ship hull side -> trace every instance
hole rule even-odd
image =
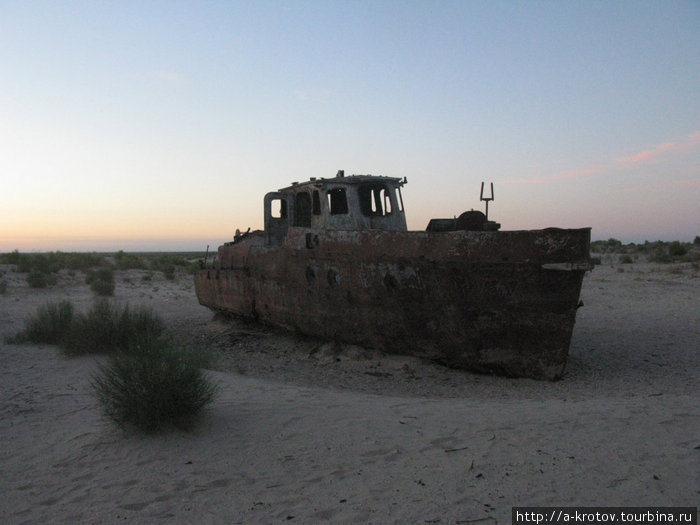
[[[590,230],[546,230],[515,232],[317,232],[292,228],[282,246],[231,246],[220,249],[219,268],[200,270],[194,278],[199,302],[210,308],[311,335],[439,361],[450,366],[503,375],[557,380],[564,372],[584,273],[589,259]]]

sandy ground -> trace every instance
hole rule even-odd
[[[392,356],[273,331],[251,324],[218,320],[195,300],[191,279],[183,275],[169,282],[158,275],[144,283],[141,271],[117,272],[116,300],[152,305],[181,338],[213,353],[212,376],[221,391],[193,431],[147,436],[121,430],[103,418],[89,384],[96,358],[66,358],[53,346],[6,344],[5,337],[21,330],[25,317],[50,299],[70,298],[78,308],[88,308],[93,298],[81,275],[62,274],[57,286],[41,290],[29,289],[22,275],[1,266],[8,289],[0,297],[0,523],[320,523],[510,523],[512,505],[696,505],[700,499],[700,274],[686,265],[617,264],[610,256],[586,277],[566,377],[555,383],[493,377],[452,370],[412,358]]]

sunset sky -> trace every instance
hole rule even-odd
[[[420,1],[104,1],[0,1],[0,251],[204,250],[230,240],[235,229],[261,228],[263,194],[311,177],[331,177],[339,170],[409,178],[403,194],[410,229],[424,229],[430,217],[449,217],[478,208],[480,181],[494,182],[496,196],[489,213],[506,230],[550,227],[593,227],[592,239],[618,238],[627,243],[648,240],[692,240],[700,231],[700,1]]]

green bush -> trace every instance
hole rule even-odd
[[[664,246],[657,246],[649,257],[649,262],[664,263],[670,263],[674,260],[667,251]]]
[[[27,254],[19,254],[17,260],[17,268],[20,273],[29,273],[32,269],[32,257]]]
[[[28,274],[26,278],[27,282],[31,288],[42,288],[47,287],[48,284],[46,275],[42,272],[37,271],[33,271]]]
[[[118,353],[111,356],[108,363],[100,367],[92,379],[92,384],[104,413],[121,427],[132,426],[146,432],[155,432],[169,426],[186,429],[192,425],[198,412],[213,400],[216,388],[201,369],[201,360],[198,355],[161,339],[152,341],[135,353]]]
[[[155,271],[161,271],[164,275],[166,279],[173,280],[176,274],[176,270],[178,267],[187,271],[190,265],[189,261],[182,256],[177,254],[165,254],[155,257],[151,262],[151,269]]]
[[[114,273],[112,269],[108,267],[101,267],[103,268],[91,269],[86,273],[86,283],[90,284],[95,281],[99,280],[106,281],[114,281]]]
[[[684,256],[688,253],[688,249],[682,244],[678,241],[674,241],[669,244],[668,248],[668,252],[670,256],[675,257],[680,257]]]
[[[631,256],[626,254],[620,257],[620,263],[625,264],[629,264],[633,263],[633,260]]]
[[[145,263],[137,255],[125,253],[124,251],[120,250],[114,256],[117,267],[121,270],[136,269],[142,269],[146,267]]]
[[[176,270],[174,266],[166,266],[162,268],[162,272],[165,278],[169,280],[174,280],[175,278],[175,272]]]
[[[138,353],[141,347],[147,347],[163,335],[165,327],[164,323],[151,309],[144,306],[133,308],[128,305],[119,307],[107,299],[98,298],[87,313],[75,313],[71,301],[50,302],[42,306],[26,320],[24,329],[14,337],[10,338],[10,342],[29,342],[53,344],[60,344],[65,353],[73,355],[78,354],[113,353],[120,351],[126,353]]]
[[[163,321],[148,308],[144,307],[132,308],[126,305],[121,309],[109,300],[100,298],[96,300],[92,307],[87,313],[76,315],[71,328],[70,333],[63,346],[65,352],[69,354],[110,353],[120,351],[128,353],[136,352],[140,346],[147,345],[161,336],[165,327]]]
[[[73,314],[73,305],[68,301],[46,304],[25,322],[25,329],[9,342],[30,342],[60,344],[65,351],[71,354],[105,352],[110,354],[108,361],[92,376],[92,385],[105,414],[121,426],[132,426],[149,433],[169,427],[188,428],[193,424],[200,410],[213,400],[217,389],[201,369],[206,363],[202,354],[190,351],[177,345],[170,339],[163,337],[164,323],[148,308],[119,308],[106,299],[98,299],[87,314]]]
[[[65,268],[75,270],[87,271],[88,269],[105,265],[107,263],[103,255],[101,255],[94,253],[66,253],[56,252],[56,256],[59,262],[58,265],[61,268]]]
[[[650,262],[664,263],[683,262],[691,262],[700,259],[700,252],[693,249],[693,245],[689,243],[681,243],[680,241],[662,242],[650,243],[653,249],[648,257]]]
[[[606,241],[599,240],[591,242],[591,253],[619,253],[622,249],[622,242],[613,238],[611,238]]]
[[[39,307],[36,314],[32,315],[26,320],[24,330],[8,341],[14,343],[27,342],[51,344],[63,344],[70,334],[73,320],[73,305],[68,301],[64,300],[59,302],[50,302]]]
[[[42,253],[40,253],[31,255],[31,271],[37,271],[45,273],[49,273],[57,271],[50,257]]]
[[[75,253],[51,252],[35,254],[23,254],[15,250],[13,252],[0,255],[0,262],[4,264],[15,264],[20,273],[28,273],[34,270],[40,271],[44,273],[57,273],[60,269],[79,270],[86,270],[90,268],[106,265],[105,257],[94,253]]]
[[[20,253],[16,249],[9,253],[4,253],[0,255],[0,263],[5,264],[19,265]]]
[[[90,285],[91,290],[99,296],[105,297],[114,295],[115,284],[114,281],[95,280]]]
[[[36,270],[32,270],[27,276],[26,280],[31,288],[43,288],[49,285],[54,285],[57,281],[57,277],[53,274],[49,274],[42,271]]]
[[[91,290],[99,296],[110,296],[114,294],[115,285],[113,269],[109,267],[103,267],[89,270],[86,274],[86,283],[90,285]]]

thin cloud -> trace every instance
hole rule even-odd
[[[596,167],[569,170],[547,175],[509,179],[509,183],[540,184],[578,179],[596,175],[627,171],[640,166],[669,159],[671,157],[700,147],[700,130],[673,142],[665,142],[625,157],[621,157],[609,164]],[[690,186],[695,186],[698,182],[694,179],[679,181],[681,185]]]
[[[672,184],[672,186],[677,187],[700,187],[700,178],[696,178],[698,179],[688,179],[676,181]]]
[[[677,141],[663,143],[629,156],[623,157],[618,159],[618,163],[629,164],[644,164],[653,162],[665,156],[670,152],[682,152],[700,146],[700,132],[695,132]]]

